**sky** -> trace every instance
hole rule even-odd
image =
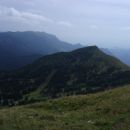
[[[60,39],[74,44],[76,43],[80,43],[84,45],[97,45],[101,47],[114,48],[130,48],[130,0],[0,0],[0,32],[11,31],[41,31],[49,33],[54,34]]]

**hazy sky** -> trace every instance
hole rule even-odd
[[[74,43],[80,43],[88,45],[95,44],[104,47],[117,47],[130,48],[130,0],[0,0],[0,31],[24,31],[28,30],[39,31],[44,31],[49,33],[56,34],[60,39]]]

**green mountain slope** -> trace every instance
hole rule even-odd
[[[0,80],[1,98],[2,99],[6,99],[8,100],[4,102],[8,102],[9,99],[18,100],[23,98],[24,97],[26,101],[28,97],[29,98],[33,98],[33,100],[39,100],[39,97],[46,98],[55,98],[68,95],[73,95],[90,93],[108,89],[113,88],[117,86],[126,84],[130,83],[130,72],[128,67],[117,59],[108,55],[105,54],[101,51],[95,46],[91,46],[93,47],[89,47],[83,48],[70,52],[57,53],[52,55],[45,56],[32,64],[25,67],[12,74],[8,74],[8,75],[1,74]],[[26,95],[26,97],[23,96]]]
[[[28,74],[27,77],[32,77],[33,79],[41,81],[41,84],[47,81],[47,84],[42,86],[41,93],[43,96],[52,97],[57,97],[66,95],[79,94],[83,93],[82,94],[105,89],[109,86],[109,87],[114,86],[121,84],[128,83],[128,79],[129,79],[127,73],[126,73],[129,69],[128,67],[117,59],[113,57],[106,55],[95,46],[91,46],[93,47],[88,47],[79,49],[68,53],[59,53],[41,58],[41,59],[26,68],[24,68],[23,72],[20,73],[23,74]],[[49,78],[48,82],[48,77],[50,77],[50,75],[53,75]],[[122,80],[122,75],[124,76]]]
[[[50,100],[25,106],[13,107],[12,108],[0,109],[0,126],[1,130],[130,130],[130,124],[129,126],[130,118],[130,86],[124,86],[124,87],[100,93],[81,96],[75,96],[60,98],[61,99]]]

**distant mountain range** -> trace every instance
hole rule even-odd
[[[26,96],[25,100],[30,99],[37,100],[40,96],[40,98],[56,98],[62,96],[71,95],[84,94],[108,89],[116,87],[122,85],[130,83],[130,68],[117,59],[102,52],[98,47],[94,46],[90,46],[69,52],[63,52],[57,53],[50,55],[45,56],[34,62],[34,63],[22,68],[15,72],[11,73],[1,73],[0,78],[0,84],[1,98],[6,100],[19,100]]]
[[[17,69],[33,62],[39,58],[45,55],[52,54],[58,52],[65,52],[69,51],[83,47],[82,45],[78,44],[73,45],[71,44],[60,40],[54,35],[43,32],[34,32],[28,31],[26,32],[1,32],[0,35],[0,71],[3,70],[12,70]],[[121,61],[130,66],[130,50],[122,49],[102,49],[105,53],[116,57],[120,59]]]
[[[103,49],[101,50],[107,54],[112,55],[110,56],[115,56],[116,57],[129,66],[130,66],[130,49],[106,49],[102,48]]]
[[[130,66],[130,49],[110,49],[110,50],[114,56],[115,56],[121,60],[121,61]]]
[[[60,40],[54,35],[49,34],[42,32],[33,32],[30,31],[26,32],[1,32],[0,35],[0,70],[9,70],[18,68],[33,62],[35,60],[44,55],[51,54],[57,52],[61,52],[68,51],[76,49],[80,47],[83,47],[79,44],[73,45],[69,43]]]

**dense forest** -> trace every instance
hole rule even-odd
[[[0,76],[1,104],[11,104],[29,102],[33,102],[38,100],[51,98],[55,98],[63,96],[75,95],[91,93],[95,92],[109,89],[114,88],[118,86],[123,85],[130,83],[130,68],[117,59],[102,52],[98,47],[94,46],[89,46],[91,47],[87,47],[68,52],[63,52],[57,53],[50,55],[45,56],[36,61],[32,64],[26,66],[14,72],[7,73],[5,72],[1,72]]]

